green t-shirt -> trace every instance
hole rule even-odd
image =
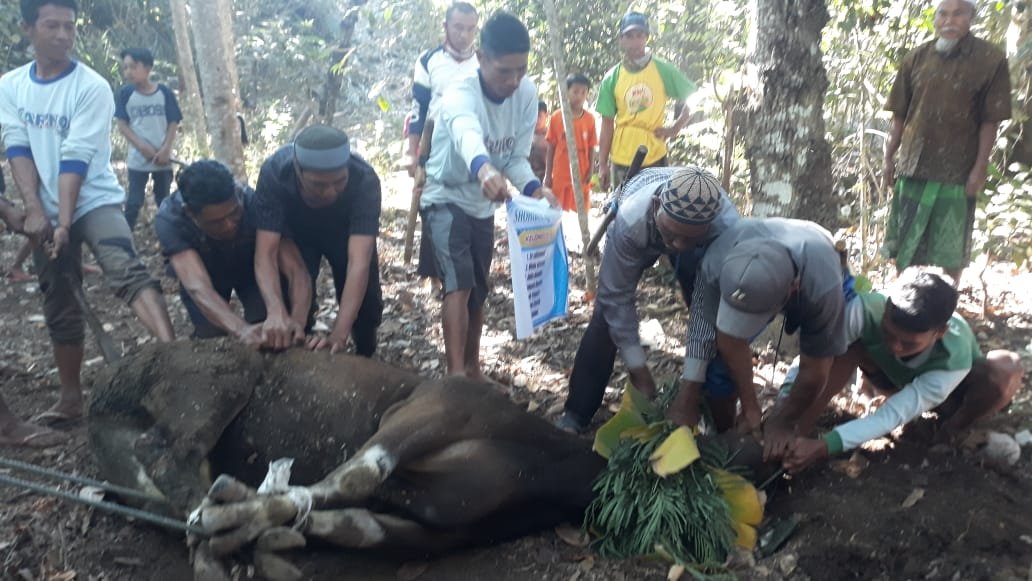
[[[645,145],[649,151],[644,163],[646,167],[664,157],[667,151],[665,141],[653,135],[655,130],[664,125],[666,117],[666,105],[668,100],[681,101],[697,89],[695,85],[670,63],[653,56],[647,65],[639,71],[630,71],[621,63],[611,68],[601,84],[595,110],[604,117],[614,118],[615,128],[610,153],[611,162],[620,165],[629,165],[639,145]]]
[[[881,323],[887,298],[883,295],[878,293],[866,293],[858,295],[864,307],[864,324],[860,342],[879,368],[895,386],[902,387],[914,380],[918,376],[926,372],[938,370],[952,371],[971,368],[974,360],[983,357],[975,335],[965,320],[955,313],[949,321],[945,335],[932,346],[932,351],[923,363],[914,367],[909,367],[892,354],[883,341],[880,330]]]

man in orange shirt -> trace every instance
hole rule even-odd
[[[590,177],[594,161],[594,149],[597,144],[597,137],[594,115],[583,108],[591,85],[589,81],[583,74],[571,74],[566,78],[567,92],[574,121],[573,125],[585,208],[590,208]],[[548,148],[546,159],[545,186],[552,188],[564,211],[576,211],[577,207],[571,177],[570,162],[561,108],[553,114],[549,123],[547,136]]]

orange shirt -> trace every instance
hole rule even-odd
[[[561,110],[557,110],[551,117],[548,128],[547,141],[555,147],[552,169],[552,189],[564,210],[577,211],[570,174],[570,162],[568,154]],[[591,170],[588,164],[589,151],[597,145],[595,118],[593,114],[584,110],[579,118],[575,119],[573,123],[580,170],[582,172],[586,205],[590,204],[589,194]]]

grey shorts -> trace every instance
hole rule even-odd
[[[44,301],[44,314],[50,337],[56,344],[81,344],[84,338],[84,317],[72,291],[73,285],[82,285],[81,248],[83,242],[89,246],[103,272],[105,283],[119,299],[131,304],[144,288],[160,289],[159,283],[152,277],[136,254],[131,233],[121,208],[111,205],[94,209],[75,222],[71,228],[69,244],[56,259],[50,260],[42,249],[36,248],[33,252],[34,263]]]
[[[481,306],[486,299],[489,291],[488,281],[494,246],[494,218],[477,219],[469,216],[455,204],[433,204],[420,210],[432,244],[438,275],[442,281],[445,294],[461,290],[471,290],[470,306]]]

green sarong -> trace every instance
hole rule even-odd
[[[897,269],[901,271],[912,265],[932,265],[947,269],[963,269],[969,261],[967,241],[971,234],[967,231],[968,205],[963,185],[949,184],[903,177],[898,179],[894,190],[882,253],[887,257],[895,259]]]

